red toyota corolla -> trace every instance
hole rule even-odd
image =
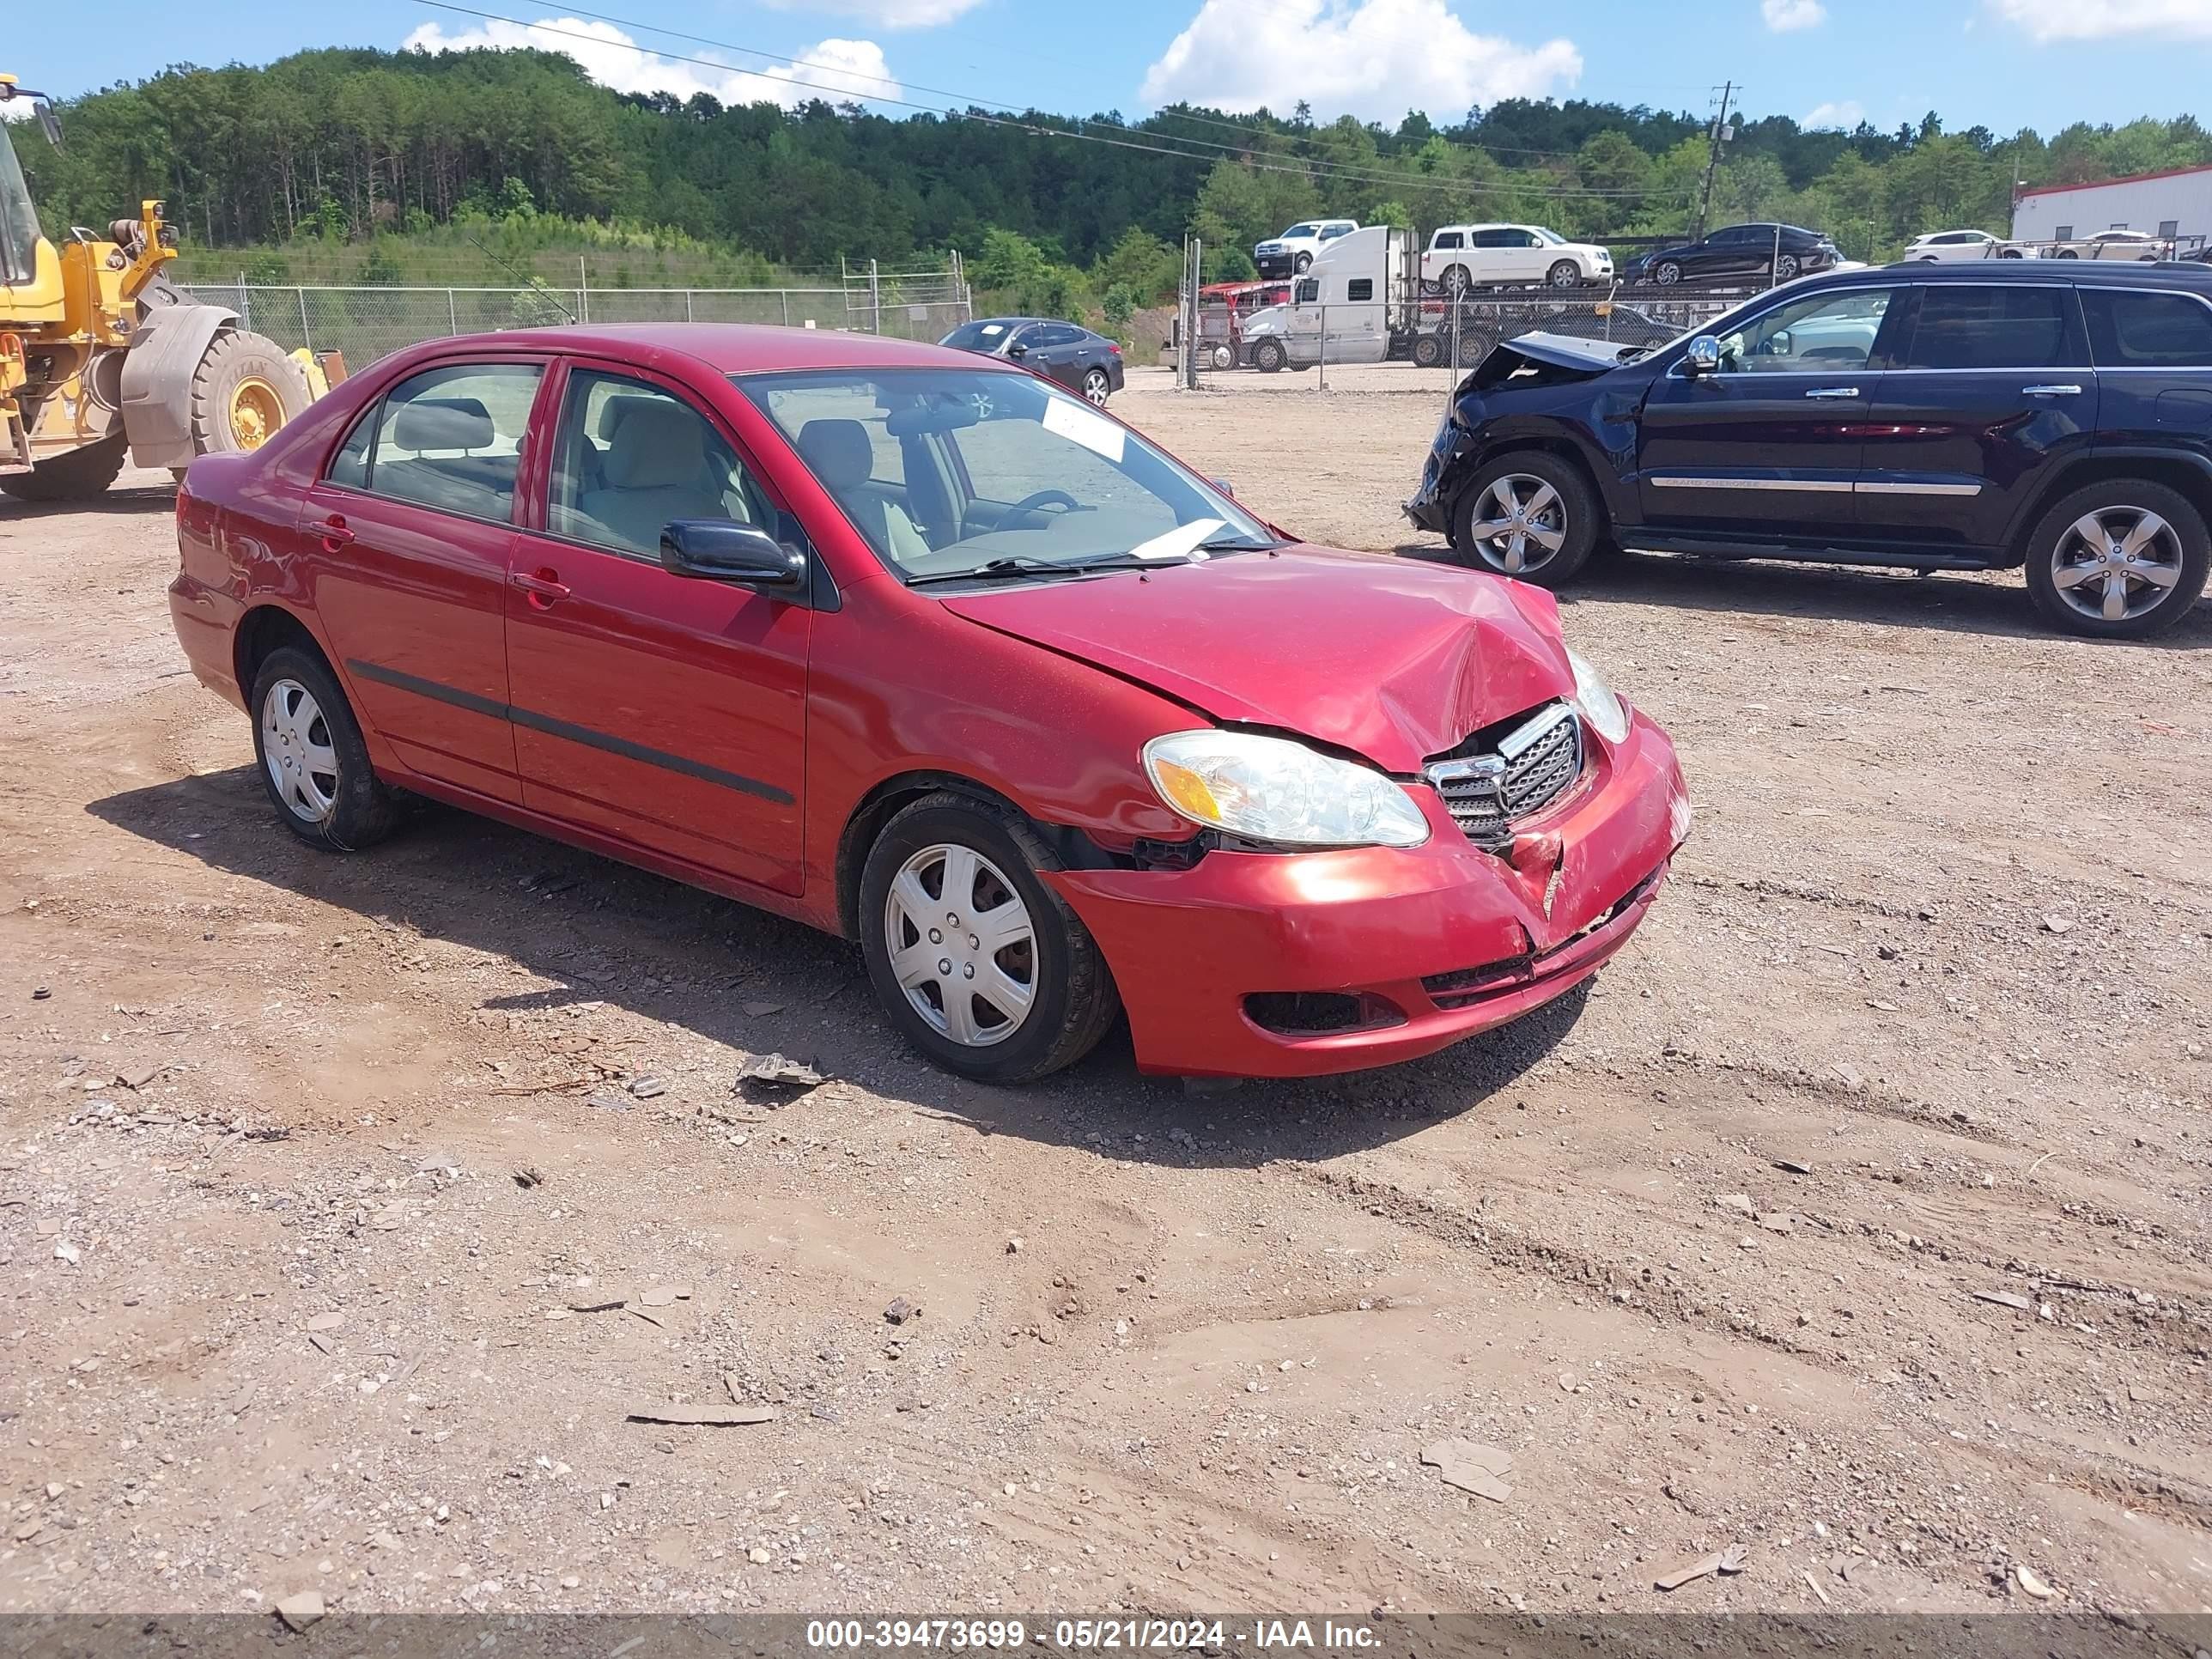
[[[1555,999],[1618,950],[1651,903],[1691,815],[1670,742],[1565,647],[1549,593],[1480,574],[1298,544],[1114,419],[1032,374],[939,348],[802,330],[702,325],[524,331],[437,341],[390,358],[343,385],[255,453],[200,458],[180,491],[174,623],[197,677],[248,711],[267,789],[289,828],[318,845],[352,851],[386,833],[403,789],[539,831],[857,939],[884,1008],[915,1047],[951,1071],[994,1082],[1034,1079],[1084,1054],[1125,1009],[1141,1067],[1183,1074],[1298,1076],[1419,1056]]]

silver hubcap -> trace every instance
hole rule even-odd
[[[1085,378],[1084,387],[1085,397],[1095,404],[1103,404],[1108,399],[1109,386],[1109,379],[1103,372],[1093,369]]]
[[[1551,278],[1553,287],[1566,288],[1574,286],[1577,279],[1577,273],[1574,267],[1563,264],[1554,268]]]
[[[1656,281],[1662,285],[1671,285],[1676,283],[1680,274],[1679,267],[1670,264],[1662,264],[1656,272]]]
[[[270,687],[260,714],[264,765],[277,796],[295,816],[308,823],[322,823],[335,809],[339,766],[326,720],[312,692],[295,680],[282,679]]]
[[[1522,575],[1542,568],[1564,545],[1566,529],[1564,503],[1556,489],[1547,482],[1529,475],[1508,474],[1491,483],[1478,499],[1469,534],[1476,549],[1491,566],[1509,574]]]
[[[885,901],[884,933],[892,970],[913,1008],[934,1031],[963,1046],[982,1048],[1005,1041],[1022,1027],[1038,994],[1038,957],[1032,920],[1017,890],[991,860],[965,846],[937,843],[908,859],[893,880]]]
[[[2111,623],[2142,617],[2161,604],[2180,579],[2183,556],[2178,537],[2169,523],[2147,508],[2117,504],[2084,515],[2062,532],[2053,553],[2053,583],[2063,599],[2083,616]]]

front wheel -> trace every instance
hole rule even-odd
[[[1096,942],[1070,908],[1039,878],[1060,865],[1024,818],[1007,807],[942,791],[909,806],[890,819],[868,853],[860,893],[861,948],[871,980],[886,1013],[910,1044],[945,1070],[980,1081],[1010,1085],[1029,1081],[1067,1066],[1095,1047],[1119,1012],[1118,995]]]
[[[1296,256],[1294,263],[1294,270],[1297,274],[1304,274],[1313,264],[1313,254],[1302,252]]]
[[[1096,406],[1104,406],[1110,394],[1110,379],[1103,368],[1094,367],[1085,373],[1081,385],[1082,395]]]
[[[304,411],[313,399],[306,371],[270,339],[258,334],[233,329],[217,334],[209,344],[197,368],[191,387],[190,427],[195,453],[249,452],[258,448],[285,423]]]
[[[1279,341],[1263,337],[1251,347],[1250,357],[1253,367],[1261,373],[1272,374],[1279,372],[1285,367],[1287,361],[1286,352]]]
[[[1444,363],[1445,349],[1440,339],[1435,335],[1423,335],[1416,337],[1412,348],[1412,360],[1416,368],[1432,368]]]
[[[1579,285],[1583,279],[1579,267],[1571,260],[1563,259],[1553,264],[1547,273],[1547,282],[1553,289],[1569,289]]]
[[[1482,468],[1458,497],[1452,520],[1452,544],[1462,557],[1492,571],[1547,587],[1558,587],[1572,580],[1589,561],[1601,538],[1602,507],[1583,474],[1566,460],[1543,452],[1522,452],[1500,457]]]
[[[251,702],[254,715],[254,746],[264,787],[288,827],[307,842],[328,849],[350,852],[370,846],[388,834],[398,814],[393,793],[374,775],[362,735],[342,690],[319,655],[287,645],[270,653],[254,678]]]
[[[0,493],[29,502],[56,502],[90,499],[103,493],[119,474],[127,455],[127,440],[120,429],[94,442],[37,463],[30,471],[0,476]]]
[[[2118,478],[2085,486],[2058,501],[2030,534],[2027,546],[2027,583],[2034,603],[2046,618],[2069,631],[2104,638],[2144,638],[2166,630],[2185,617],[2207,585],[2208,533],[2203,518],[2186,498],[2166,485],[2139,478]]]
[[[1680,264],[1668,260],[1659,264],[1654,273],[1654,279],[1659,285],[1670,286],[1678,284],[1681,280],[1683,273]]]

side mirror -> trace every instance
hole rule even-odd
[[[1683,361],[1686,371],[1693,376],[1710,374],[1718,371],[1721,362],[1721,343],[1716,337],[1706,334],[1695,337],[1687,346]]]
[[[726,582],[770,592],[795,593],[804,586],[807,572],[806,557],[756,526],[726,520],[674,520],[663,526],[660,542],[660,561],[665,569],[677,575]]]
[[[1234,499],[1234,492],[1230,479],[1218,477],[1211,479],[1210,483],[1224,496]]]
[[[1029,348],[1024,344],[1018,341],[1012,343],[1007,347],[1006,355],[1010,359],[1018,360],[1028,356]]]

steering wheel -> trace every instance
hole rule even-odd
[[[1066,491],[1056,489],[1046,489],[1034,492],[1012,506],[1000,520],[997,527],[1002,530],[1015,527],[1017,520],[1028,519],[1044,520],[1043,509],[1048,507],[1058,507],[1063,514],[1082,510],[1081,504]]]

